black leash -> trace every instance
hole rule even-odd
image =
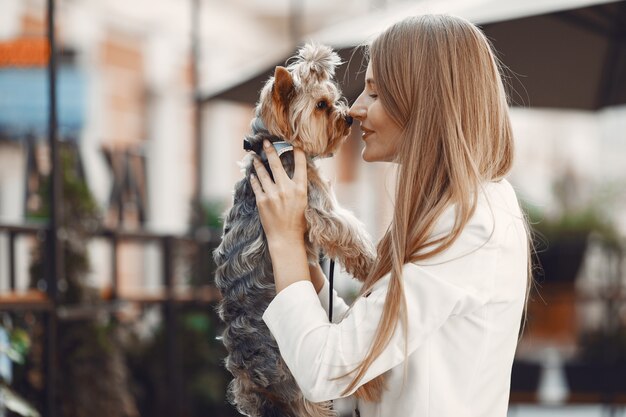
[[[334,269],[335,261],[332,259],[330,259],[329,270],[329,322],[332,323],[333,303],[333,289]],[[357,417],[360,417],[360,411],[357,406],[354,411],[354,415]],[[331,410],[334,409],[334,400],[331,400]]]
[[[329,270],[329,322],[332,323],[333,303],[333,290],[334,270],[334,266],[335,264],[334,259],[330,259]],[[331,400],[331,407],[330,405],[331,410],[334,409],[334,402],[335,401]]]
[[[334,259],[330,259],[329,272],[329,282],[330,286],[329,291],[329,322],[333,323],[332,322],[333,302],[333,289],[334,267],[334,263],[335,265]]]

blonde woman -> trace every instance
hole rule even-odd
[[[328,284],[318,265],[308,267],[304,243],[305,226],[304,212],[307,202],[305,154],[295,150],[296,170],[292,179],[287,177],[273,148],[268,148],[270,164],[276,183],[258,161],[253,186],[272,259],[277,294],[262,317],[278,343],[281,354],[308,400],[319,402],[353,395],[357,400],[361,417],[415,417],[506,416],[513,359],[530,281],[528,263],[529,244],[526,222],[512,187],[505,178],[513,162],[513,141],[505,93],[494,55],[483,33],[468,21],[447,15],[430,15],[408,18],[391,26],[371,43],[364,90],[349,111],[360,123],[365,144],[362,155],[365,161],[391,161],[398,165],[393,221],[377,246],[377,260],[356,301],[349,307],[334,293],[333,324],[327,320]]]

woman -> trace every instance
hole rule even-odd
[[[277,294],[262,317],[276,339],[284,359],[307,398],[315,402],[355,395],[361,416],[407,417],[506,416],[511,368],[529,285],[527,225],[511,186],[504,178],[513,163],[513,142],[505,93],[496,62],[485,35],[468,21],[443,14],[408,18],[391,26],[371,43],[365,88],[350,110],[350,115],[360,121],[365,146],[361,157],[366,161],[393,161],[398,170],[393,220],[378,245],[377,261],[351,308],[334,293],[334,323],[328,323],[326,297],[328,285],[318,265],[309,268],[304,247],[306,192],[306,172],[303,152],[295,150],[296,170],[292,180],[285,174],[275,152],[269,147],[270,168],[275,172],[276,184],[258,161],[255,165],[258,176],[252,183],[272,259]]]

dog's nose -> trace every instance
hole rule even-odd
[[[347,115],[346,117],[345,115],[345,120],[349,127],[350,126],[351,126],[353,122],[353,118],[349,115]]]

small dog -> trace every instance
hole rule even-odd
[[[253,132],[244,141],[244,148],[258,152],[270,172],[262,146],[263,139],[267,139],[274,143],[288,176],[293,177],[294,161],[291,145],[301,147],[307,155],[308,205],[305,214],[309,230],[305,237],[309,262],[318,262],[320,249],[329,257],[338,260],[351,275],[362,281],[366,278],[374,259],[374,247],[360,222],[350,213],[340,208],[326,181],[322,179],[313,161],[314,157],[331,155],[348,136],[352,119],[347,113],[347,106],[332,78],[340,59],[329,47],[308,44],[301,48],[288,67],[278,66],[262,90],[251,127]],[[229,353],[225,361],[226,368],[235,376],[228,389],[228,400],[243,414],[248,416],[323,417],[336,416],[329,403],[312,403],[305,399],[281,357],[276,342],[262,320],[262,314],[276,294],[270,256],[249,179],[253,169],[251,155],[247,155],[242,164],[245,177],[235,185],[234,205],[226,215],[221,245],[213,253],[216,264],[215,282],[223,297],[218,307],[219,316],[226,324],[222,339]]]

